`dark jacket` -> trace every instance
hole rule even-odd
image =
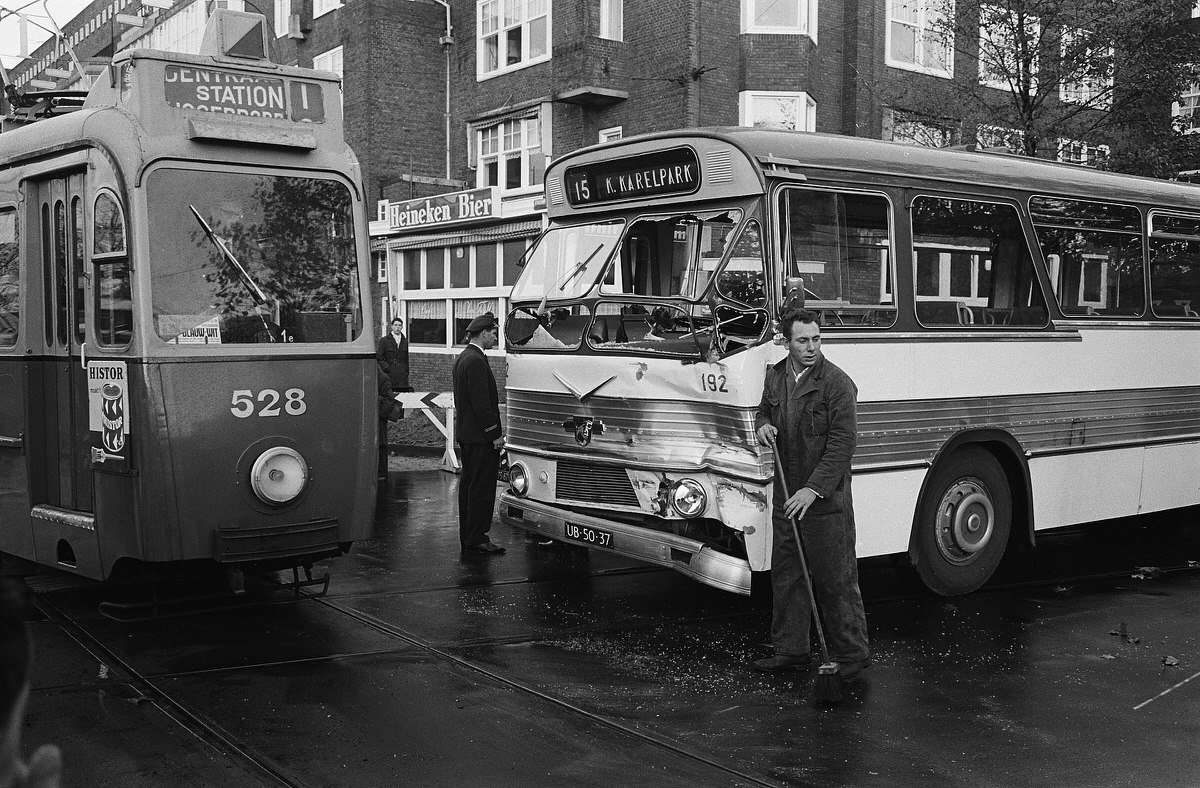
[[[379,340],[377,348],[377,364],[382,371],[388,374],[393,390],[409,389],[409,346],[407,334],[403,335],[398,343],[390,332]]]
[[[459,444],[490,444],[501,437],[501,430],[497,386],[485,353],[478,345],[469,344],[456,358],[452,372],[455,409],[455,438]]]
[[[790,493],[794,494],[804,486],[822,496],[810,506],[809,513],[816,515],[837,513],[848,507],[850,499],[850,466],[856,443],[856,385],[842,370],[823,357],[804,377],[788,399],[787,390],[789,371],[787,357],[767,370],[763,394],[755,419],[756,430],[766,424],[773,424],[778,430],[777,442]]]

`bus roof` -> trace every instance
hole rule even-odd
[[[678,145],[725,143],[741,152],[747,162],[759,173],[759,192],[776,166],[779,171],[823,179],[834,173],[854,172],[892,178],[938,181],[963,191],[978,192],[972,185],[988,188],[1014,189],[1039,193],[1137,203],[1149,202],[1186,209],[1200,209],[1200,191],[1191,184],[1100,171],[1086,167],[1009,154],[922,147],[848,136],[739,127],[685,129],[634,136],[618,141],[581,149],[554,161],[547,171],[548,206],[555,205],[550,190],[551,178],[561,178],[568,168]]]

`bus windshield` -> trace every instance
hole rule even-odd
[[[577,298],[589,292],[616,246],[624,226],[624,221],[618,221],[554,227],[545,232],[528,254],[521,275],[512,292],[512,300],[565,300]]]
[[[346,186],[330,179],[175,169],[159,169],[149,176],[147,194],[154,325],[159,336],[171,344],[236,344],[284,342],[327,343],[351,341],[363,331],[351,196]]]

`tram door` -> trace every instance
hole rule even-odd
[[[31,183],[29,206],[38,212],[34,222],[39,236],[28,245],[41,279],[40,299],[44,305],[40,338],[44,345],[44,359],[30,370],[29,430],[39,432],[28,455],[32,503],[88,512],[94,511],[89,455],[88,412],[86,373],[81,364],[81,349],[85,340],[86,312],[85,243],[86,212],[83,172]]]

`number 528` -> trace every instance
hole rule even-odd
[[[256,393],[250,390],[235,390],[232,395],[231,412],[236,418],[248,418],[256,413],[260,417],[274,417],[284,414],[294,416],[302,415],[307,409],[304,390],[297,388],[286,389],[281,399],[279,392],[273,389],[264,389]]]

